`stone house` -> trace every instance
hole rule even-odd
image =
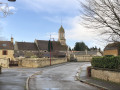
[[[103,52],[104,57],[106,55],[111,55],[116,56],[120,55],[120,42],[116,42],[114,43],[108,44],[104,49],[104,54]]]
[[[14,60],[14,51],[13,38],[11,36],[11,41],[0,41],[0,58],[5,58],[10,60],[10,61]]]

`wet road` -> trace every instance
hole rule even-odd
[[[39,69],[41,68],[36,69],[32,69],[18,68],[8,68],[10,69],[5,68],[7,69],[2,69],[2,74],[0,74],[0,90],[25,90],[25,84],[27,77],[34,73],[41,70]]]
[[[36,75],[35,75],[30,79],[29,86],[30,90],[98,90],[97,88],[90,86],[86,84],[82,83],[78,81],[77,82],[75,76],[77,72],[80,67],[81,66],[85,64],[89,64],[90,63],[85,63],[77,62],[75,63],[67,63],[63,65],[61,65],[57,67],[50,67],[46,69],[42,70],[41,70],[40,74]]]

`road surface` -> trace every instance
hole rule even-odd
[[[58,65],[57,67],[55,66],[43,69],[40,73],[31,77],[29,82],[29,86],[30,90],[97,90],[99,89],[92,86],[90,86],[86,84],[79,82],[81,81],[76,81],[76,80],[75,76],[77,72],[81,65],[82,66],[88,66],[84,64],[90,64],[88,63],[87,63],[83,62],[85,63],[77,62],[73,62],[71,63],[67,63],[62,65]]]

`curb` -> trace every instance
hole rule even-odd
[[[35,75],[41,74],[42,72],[43,71],[38,71],[40,72],[37,72],[33,74],[27,78],[25,86],[25,90],[30,90],[29,87],[29,82],[31,78]]]
[[[79,80],[80,82],[93,86],[101,89],[102,90],[108,90],[108,89],[99,85],[92,83],[90,83],[84,80]]]
[[[82,66],[84,66],[83,64],[79,69],[79,71],[78,71],[76,76],[77,80],[78,80],[83,83],[96,87],[101,89],[102,90],[108,90],[108,89],[99,85],[92,83],[87,82],[86,80],[82,80],[80,79],[80,75],[82,71]]]

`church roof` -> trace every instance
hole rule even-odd
[[[10,50],[14,50],[13,42],[12,44],[11,41],[0,41],[0,49],[5,49]]]
[[[36,44],[35,43],[27,42],[16,42],[16,44],[18,48],[18,50],[30,50],[34,51],[38,50]]]
[[[57,51],[55,50],[60,51],[66,51],[67,50],[67,46],[65,45],[61,45],[59,41],[52,41],[53,49],[53,51]],[[37,44],[38,44],[38,48],[41,50],[48,50],[48,42],[50,41],[40,40],[36,40]]]
[[[109,44],[103,49],[106,50],[110,50],[119,49],[120,47],[120,42],[117,42]]]
[[[62,28],[62,24],[59,30],[59,33],[62,32],[64,33],[65,32],[63,26]]]

